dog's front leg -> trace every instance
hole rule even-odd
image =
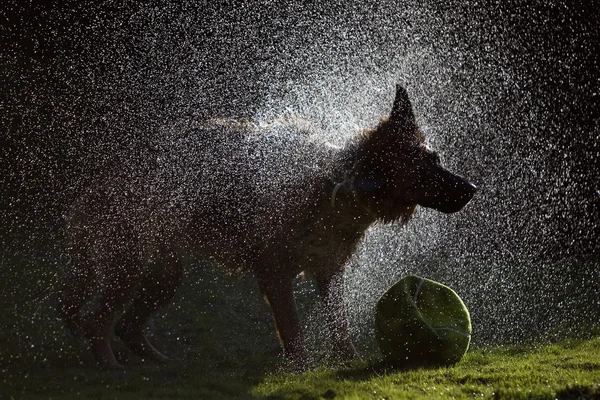
[[[271,308],[278,336],[281,342],[284,352],[284,356],[292,362],[299,371],[303,371],[313,367],[313,361],[308,351],[301,327],[298,312],[293,292],[292,279],[285,277],[278,277],[277,275],[267,273],[261,274],[257,273],[257,278],[261,293]]]
[[[320,293],[320,297],[325,309],[325,314],[326,322],[334,348],[335,354],[345,360],[356,358],[358,355],[352,342],[349,331],[346,309],[343,297],[343,271],[336,273],[320,273],[314,275]]]

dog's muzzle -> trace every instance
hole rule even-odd
[[[477,187],[460,176],[452,173],[442,168],[438,168],[435,175],[429,184],[426,186],[423,197],[418,203],[419,205],[437,210],[444,213],[452,213],[457,212],[464,208],[471,200],[477,191]]]

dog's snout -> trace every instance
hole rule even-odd
[[[444,169],[439,169],[438,179],[435,186],[438,190],[431,192],[425,192],[418,203],[423,206],[432,208],[445,213],[453,213],[461,210],[471,201],[477,191],[477,187],[462,177],[452,173]]]

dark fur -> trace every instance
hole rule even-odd
[[[172,129],[164,147],[136,162],[124,162],[82,194],[69,221],[69,260],[65,286],[61,296],[60,311],[67,326],[87,338],[100,365],[105,368],[120,368],[109,343],[109,331],[115,315],[128,301],[134,300],[116,326],[116,333],[137,354],[159,361],[167,360],[145,338],[144,329],[147,319],[170,301],[182,279],[183,253],[192,246],[217,263],[235,271],[254,271],[263,295],[271,307],[284,352],[300,369],[311,365],[293,296],[292,279],[302,271],[316,280],[326,311],[326,321],[336,353],[348,359],[356,355],[349,335],[342,290],[344,266],[369,227],[377,221],[408,223],[418,204],[451,213],[460,210],[473,196],[476,187],[442,168],[436,155],[424,145],[424,138],[417,126],[408,97],[403,88],[398,87],[390,116],[372,130],[360,135],[344,148],[337,150],[315,143],[292,132],[283,124],[272,132],[243,122],[219,120]],[[88,315],[81,315],[81,308],[98,292],[103,293],[98,308]]]

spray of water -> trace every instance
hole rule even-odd
[[[241,116],[259,132],[273,127],[270,164],[258,169],[258,179],[293,182],[296,169],[285,170],[290,158],[309,165],[314,154],[281,144],[296,140],[281,121],[301,121],[311,143],[343,147],[359,131],[372,127],[388,112],[397,81],[406,86],[429,145],[439,151],[445,165],[475,182],[481,191],[465,211],[448,217],[422,208],[408,227],[374,226],[348,266],[346,292],[353,334],[367,349],[372,347],[372,314],[375,301],[388,286],[409,272],[441,281],[456,289],[472,312],[475,343],[508,342],[538,336],[563,325],[579,329],[583,320],[597,320],[600,314],[598,253],[599,217],[599,126],[588,71],[594,66],[588,52],[595,25],[581,20],[583,11],[561,3],[527,6],[491,1],[477,2],[353,2],[307,7],[292,2],[276,6],[268,1],[233,5],[203,4],[135,6],[114,10],[80,8],[48,11],[48,29],[58,31],[56,43],[41,33],[33,40],[53,46],[51,55],[40,58],[26,70],[17,47],[1,56],[20,86],[10,87],[11,102],[7,102],[8,145],[5,177],[9,220],[3,240],[7,249],[18,234],[27,249],[35,249],[48,230],[53,243],[60,243],[60,220],[66,208],[97,172],[115,160],[139,160],[164,150],[165,143],[191,159],[198,156],[175,135],[183,125],[213,117]],[[306,311],[308,329],[317,329],[319,316],[317,308]],[[29,260],[49,258],[52,268],[61,263],[59,246],[58,257],[28,254]],[[41,69],[47,84],[39,90],[35,78]],[[314,293],[314,287],[300,282],[299,292]],[[178,183],[165,177],[163,190]],[[49,228],[41,231],[29,228],[34,224]]]

